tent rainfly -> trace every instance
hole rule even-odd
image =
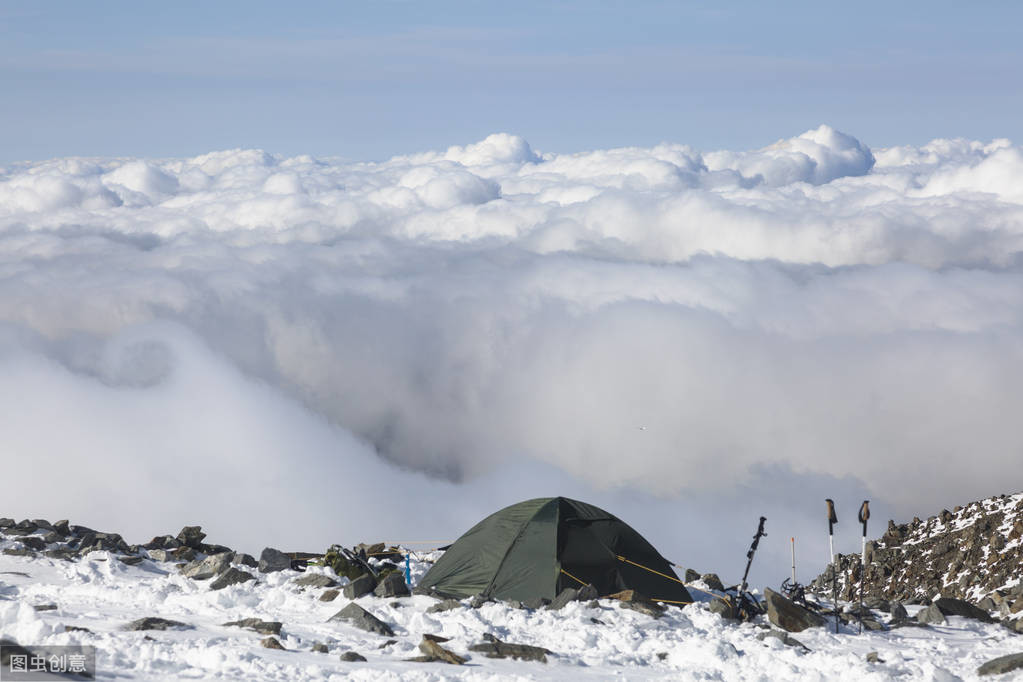
[[[563,497],[533,499],[509,506],[485,518],[454,542],[418,584],[448,597],[463,598],[478,595],[493,599],[526,600],[539,597],[552,599],[565,588],[592,584],[601,596],[632,588],[652,599],[673,602],[692,602],[691,597],[666,560],[637,532],[618,518],[595,506]]]

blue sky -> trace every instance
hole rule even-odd
[[[223,148],[258,147],[272,152],[368,159],[474,141],[498,130],[522,135],[540,150],[561,152],[675,140],[704,149],[758,147],[826,122],[875,146],[922,143],[935,137],[1023,138],[1023,52],[1018,39],[1023,11],[1021,3],[838,3],[514,2],[305,2],[47,3],[5,0],[0,15],[0,163],[74,155],[185,156]]]

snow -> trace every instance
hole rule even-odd
[[[839,635],[828,628],[817,628],[794,635],[810,652],[784,645],[776,638],[757,639],[765,623],[730,625],[709,611],[705,602],[668,610],[660,620],[622,608],[606,598],[593,605],[575,601],[558,612],[522,610],[499,602],[429,614],[425,610],[436,601],[424,595],[389,600],[367,596],[357,602],[395,628],[395,642],[327,619],[348,603],[342,595],[332,602],[319,601],[320,590],[294,587],[295,571],[257,575],[259,580],[211,592],[208,583],[181,577],[173,564],[146,560],[134,567],[122,564],[112,553],[94,552],[76,562],[0,555],[0,636],[25,645],[87,645],[97,647],[99,679],[375,680],[644,679],[703,680],[937,680],[977,679],[976,668],[987,660],[1023,649],[1023,639],[1001,627],[953,617],[944,626],[857,633],[845,626]],[[488,632],[508,642],[542,646],[554,652],[546,663],[488,659],[467,649]],[[416,648],[424,632],[451,638],[444,646],[470,659],[465,667],[403,661],[420,653]],[[288,651],[269,650],[259,644],[264,635],[222,624],[248,617],[284,622],[280,641]],[[152,615],[191,624],[191,629],[139,632],[122,631],[127,622]],[[352,649],[369,659],[363,663],[341,663],[339,654]],[[411,561],[413,576],[422,576],[432,555]],[[312,652],[313,642],[327,643],[330,654]],[[875,650],[884,663],[867,663],[865,656]],[[36,612],[32,606],[54,603],[57,610]],[[64,632],[64,625],[88,628],[91,632]],[[333,573],[313,566],[308,570]]]

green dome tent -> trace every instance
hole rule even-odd
[[[449,597],[462,598],[478,595],[498,599],[525,600],[540,597],[552,599],[563,589],[591,583],[602,597],[626,589],[633,589],[652,599],[675,602],[692,602],[691,597],[666,560],[637,532],[618,518],[595,506],[563,497],[533,499],[509,506],[487,517],[453,543],[418,584]]]

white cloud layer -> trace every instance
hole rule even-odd
[[[925,514],[966,500],[1014,490],[1011,476],[1023,439],[1013,417],[1023,407],[1023,152],[1007,141],[937,140],[925,146],[871,150],[854,138],[825,126],[759,150],[706,152],[675,144],[561,155],[540,153],[516,136],[499,134],[470,145],[365,164],[235,149],[188,159],[62,159],[0,168],[0,421],[8,480],[35,481],[6,492],[7,513],[83,516],[114,527],[128,507],[140,536],[192,519],[219,531],[219,541],[354,542],[378,534],[456,534],[499,504],[561,491],[604,502],[652,537],[710,561],[741,556],[760,512],[785,522],[778,534],[817,533],[823,497],[846,495],[850,512],[867,495],[890,514]],[[280,517],[280,507],[309,516],[300,531]]]

